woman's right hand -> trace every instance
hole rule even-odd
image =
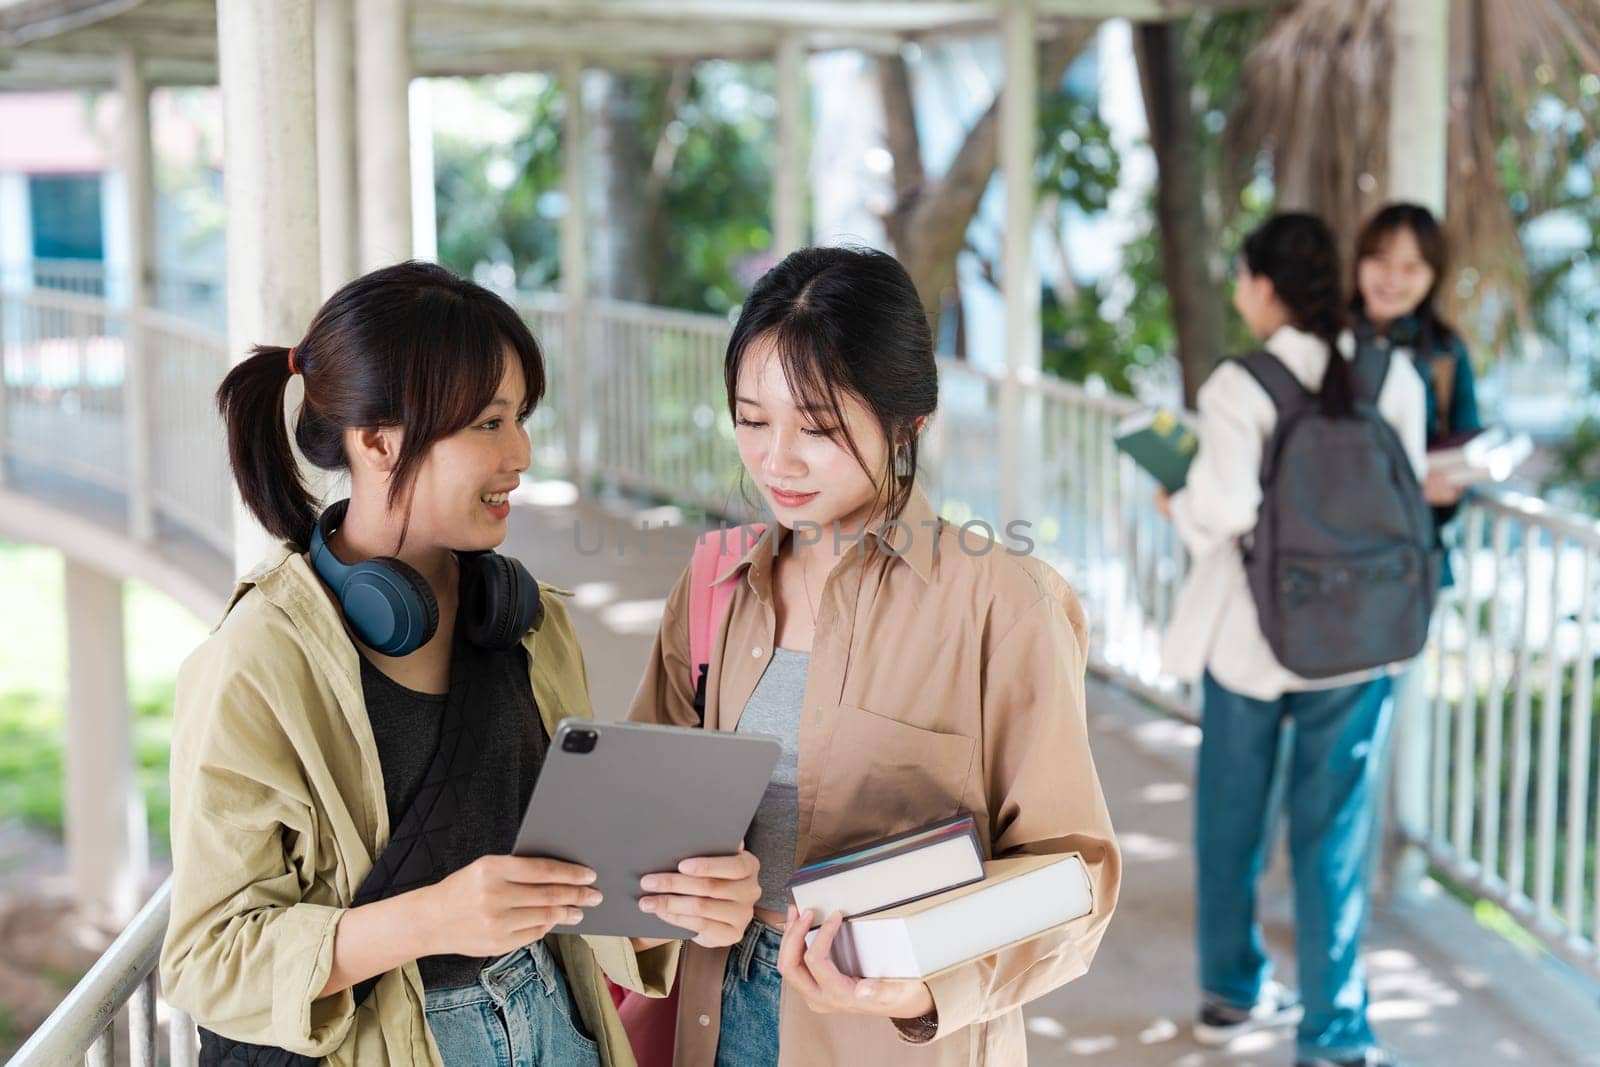
[[[596,876],[592,869],[551,859],[493,855],[480,858],[419,893],[426,894],[425,909],[429,955],[448,954],[493,958],[540,940],[553,926],[574,924],[582,919],[582,908],[599,904],[602,895],[591,886]]]

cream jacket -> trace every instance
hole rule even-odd
[[[1089,747],[1085,715],[1086,619],[1078,600],[1059,573],[1035,559],[1011,556],[998,544],[978,556],[979,541],[939,521],[919,490],[896,525],[883,524],[832,571],[822,592],[799,733],[797,867],[832,852],[966,810],[973,812],[986,856],[1026,853],[1078,854],[1088,871],[1094,903],[1090,914],[929,979],[939,1023],[930,1043],[914,1044],[891,1020],[846,1014],[818,1015],[785,990],[781,1010],[781,1065],[1021,1065],[1027,1061],[1022,1005],[1087,972],[1116,903],[1121,860]],[[774,526],[722,579],[738,583],[709,671],[705,727],[732,731],[772,655],[776,623],[772,587]],[[695,725],[688,665],[688,571],[674,589],[632,715],[642,721]],[[676,1067],[709,1067],[715,1060],[726,952],[689,946],[684,947]]]

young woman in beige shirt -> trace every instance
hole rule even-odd
[[[738,583],[705,680],[704,727],[736,731],[747,717],[784,738],[787,762],[751,828],[752,849],[763,862],[762,899],[743,943],[731,950],[688,947],[683,958],[676,1058],[679,1065],[914,1064],[1020,1064],[1027,1060],[1020,1006],[1087,971],[1115,904],[1121,863],[1085,733],[1084,681],[1088,626],[1077,598],[1055,570],[1025,554],[941,521],[915,482],[919,436],[937,404],[937,372],[928,325],[910,277],[892,257],[873,251],[831,248],[797,251],[757,282],[730,340],[724,369],[728,400],[744,469],[777,521],[720,580]],[[1078,854],[1089,873],[1095,904],[1088,915],[924,981],[860,981],[839,973],[827,955],[840,920],[786,910],[782,889],[785,872],[821,856],[960,812],[973,812],[986,856],[1024,852]],[[673,591],[632,716],[639,720],[697,725],[688,638],[688,571]],[[804,931],[820,922],[821,934],[807,950]]]

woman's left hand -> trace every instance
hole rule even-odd
[[[1154,507],[1158,514],[1167,520],[1171,521],[1170,493],[1163,487],[1157,486],[1154,497]]]
[[[753,917],[754,907],[761,894],[758,878],[759,860],[744,848],[732,856],[690,858],[682,862],[677,872],[648,875],[641,880],[641,886],[649,895],[640,900],[641,909],[671,924],[693,932],[693,943],[710,948],[726,947],[740,943]]]
[[[799,912],[790,904],[787,924],[779,951],[778,968],[784,979],[804,1000],[811,1011],[822,1014],[849,1013],[899,1019],[914,1019],[933,1012],[935,1005],[931,990],[920,980],[859,979],[843,974],[832,961],[831,948],[843,922],[842,914],[836,913],[823,924],[810,946],[805,945],[813,916],[810,911]]]

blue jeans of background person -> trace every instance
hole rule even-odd
[[[1292,721],[1293,733],[1282,791],[1288,811],[1299,981],[1306,1010],[1296,1040],[1304,1057],[1355,1058],[1375,1043],[1367,1019],[1367,987],[1358,951],[1369,912],[1369,872],[1375,845],[1391,718],[1391,680],[1385,677],[1350,686],[1285,694],[1277,700],[1253,700],[1226,689],[1207,673],[1203,683],[1202,730],[1196,785],[1197,934],[1201,988],[1207,996],[1242,1009],[1254,1004],[1272,971],[1256,916],[1257,883],[1268,856],[1275,823],[1274,776],[1283,728]]]
[[[778,969],[778,955],[782,937],[780,931],[753,919],[740,944],[731,949],[725,971],[716,1067],[777,1067],[779,1052],[779,1027],[782,979]]]
[[[446,1067],[598,1067],[601,1061],[596,1042],[585,1032],[563,971],[543,942],[507,954],[485,967],[474,985],[445,989],[429,989],[426,993],[426,1019]]]

